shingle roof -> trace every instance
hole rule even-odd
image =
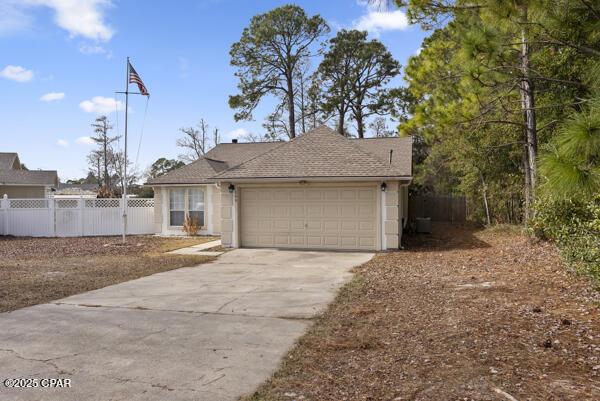
[[[285,143],[239,165],[229,169],[214,177],[219,180],[236,179],[265,178],[343,177],[406,177],[411,175],[411,141],[404,138],[387,138],[380,143],[369,144],[370,140],[375,142],[379,139],[353,140],[342,136],[326,126],[321,126],[289,142]],[[403,157],[404,161],[396,160],[392,154],[392,163],[389,162],[389,152],[392,148],[397,157]]]
[[[153,179],[148,180],[148,184],[192,184],[205,183],[209,182],[209,178],[222,171],[227,168],[225,162],[209,159],[204,157],[177,169],[173,170],[168,173]]]
[[[54,186],[58,185],[58,176],[56,171],[52,170],[27,170],[21,169],[19,158],[17,153],[7,152],[0,152],[0,185],[43,185]]]
[[[212,183],[220,180],[235,179],[327,177],[411,177],[412,138],[396,138],[349,139],[338,134],[326,126],[321,126],[289,142],[243,143],[219,144],[204,157],[190,164],[148,181],[149,185],[191,184]],[[390,164],[390,149],[392,154]]]
[[[9,170],[13,168],[15,161],[18,157],[17,153],[0,152],[0,170]]]
[[[46,171],[14,170],[0,170],[0,185],[44,185],[53,186],[58,184],[58,179],[57,172],[45,170]]]
[[[209,151],[206,156],[211,159],[224,161],[229,167],[233,167],[253,158],[270,150],[279,147],[287,142],[257,142],[255,143],[223,143],[218,145]]]
[[[156,178],[148,180],[147,184],[155,185],[158,184],[196,184],[214,182],[211,178],[217,174],[229,168],[237,165],[267,151],[279,146],[284,142],[264,142],[262,143],[227,143],[218,145],[207,153],[205,157],[199,159],[189,164]]]
[[[412,175],[412,137],[408,136],[409,137],[396,137],[374,138],[356,139],[352,141],[368,152],[376,156],[385,163],[390,163],[390,150],[392,150],[391,160],[391,164],[408,176]]]

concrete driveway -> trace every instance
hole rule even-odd
[[[0,315],[0,400],[232,400],[251,392],[275,370],[280,360],[310,323],[310,319],[323,310],[334,297],[337,289],[351,278],[350,269],[369,260],[373,254],[239,249],[228,252],[213,263],[161,273],[67,298],[51,303],[30,307]],[[3,382],[6,378],[70,379],[71,388],[5,388]]]

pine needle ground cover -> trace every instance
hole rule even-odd
[[[577,275],[565,268],[554,246],[546,242],[535,242],[513,229],[502,228],[479,230],[472,227],[436,226],[433,235],[405,239],[406,251],[381,254],[357,269],[355,278],[284,360],[279,370],[249,399],[256,400],[600,400],[600,298],[586,277]]]

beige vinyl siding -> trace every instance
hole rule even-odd
[[[162,230],[163,216],[162,217],[163,187],[154,187],[154,218],[155,232],[159,234]]]
[[[2,197],[6,194],[9,198],[18,199],[45,198],[47,194],[45,186],[20,186],[0,185],[0,197]]]

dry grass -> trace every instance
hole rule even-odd
[[[149,236],[128,237],[128,245],[121,245],[119,237],[47,238],[22,238],[0,237],[0,312],[8,311],[54,300],[163,271],[204,263],[214,258],[204,256],[164,254],[168,251],[217,239],[212,237],[168,238]]]
[[[599,297],[585,278],[575,276],[563,267],[553,246],[543,242],[535,243],[513,229],[478,230],[471,227],[437,226],[434,235],[414,237],[407,242],[407,251],[381,254],[358,269],[354,280],[344,288],[334,303],[284,360],[279,371],[252,396],[252,400],[509,400],[600,400],[600,322]]]

